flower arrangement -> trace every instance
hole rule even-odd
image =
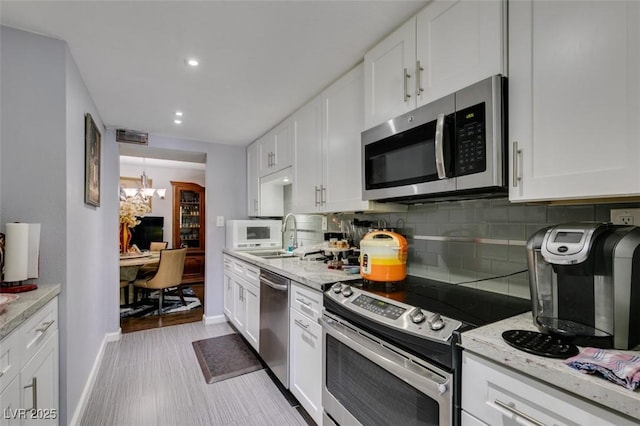
[[[120,200],[119,218],[119,222],[130,228],[134,227],[140,223],[139,217],[143,217],[146,213],[150,212],[150,208],[146,201],[138,197],[128,197]]]

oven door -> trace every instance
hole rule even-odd
[[[452,375],[383,341],[355,327],[343,320],[325,314],[320,320],[323,330],[323,403],[325,424],[336,424],[341,426],[362,425],[431,425],[435,426],[450,425],[452,421],[452,410],[453,380]]]

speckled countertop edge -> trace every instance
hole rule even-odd
[[[325,263],[317,261],[303,261],[298,258],[268,259],[264,259],[250,254],[250,252],[234,251],[223,248],[224,253],[252,264],[258,267],[266,269],[290,279],[298,282],[318,291],[322,291],[324,285],[340,281],[346,281],[360,278],[360,274],[350,274],[341,270],[330,270]]]
[[[530,312],[462,333],[461,345],[464,349],[479,355],[538,380],[555,386],[592,402],[600,404],[609,409],[640,420],[640,390],[632,391],[608,381],[600,376],[585,374],[567,366],[560,360],[542,357],[530,354],[511,347],[500,337],[503,331],[514,329],[537,331],[532,320]],[[640,355],[639,351],[625,351],[631,352],[635,355]]]
[[[6,305],[4,313],[0,314],[0,340],[9,335],[15,329],[41,308],[48,302],[61,292],[61,284],[38,284],[38,289],[21,293],[15,293],[19,296],[18,299]]]

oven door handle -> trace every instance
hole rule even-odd
[[[327,334],[361,355],[407,383],[426,395],[442,404],[448,405],[451,401],[450,390],[451,377],[448,373],[433,371],[390,349],[381,344],[369,339],[350,329],[341,325],[336,326],[336,321],[323,317],[318,320]]]

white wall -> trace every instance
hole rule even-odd
[[[60,424],[65,424],[74,411],[106,332],[109,309],[104,302],[111,292],[117,301],[117,289],[108,285],[117,281],[117,253],[105,249],[103,241],[113,239],[113,247],[117,238],[117,209],[106,204],[98,208],[84,205],[84,113],[91,112],[97,125],[102,128],[101,120],[64,42],[2,26],[1,32],[2,90],[2,157],[0,197],[2,201],[1,218],[5,221],[41,222],[40,283],[61,283],[62,289],[59,300],[60,378]],[[114,179],[111,164],[103,158],[102,177],[102,196],[104,200],[105,180]]]
[[[154,188],[163,188],[167,189],[165,199],[160,199],[155,196],[152,200],[152,211],[146,215],[151,216],[160,216],[164,217],[164,241],[169,242],[169,247],[172,247],[173,239],[173,228],[172,224],[173,208],[173,197],[171,181],[190,182],[205,186],[205,171],[195,169],[171,167],[162,167],[145,165],[144,169]],[[140,159],[140,165],[120,163],[120,176],[139,179],[142,172],[142,159]]]

